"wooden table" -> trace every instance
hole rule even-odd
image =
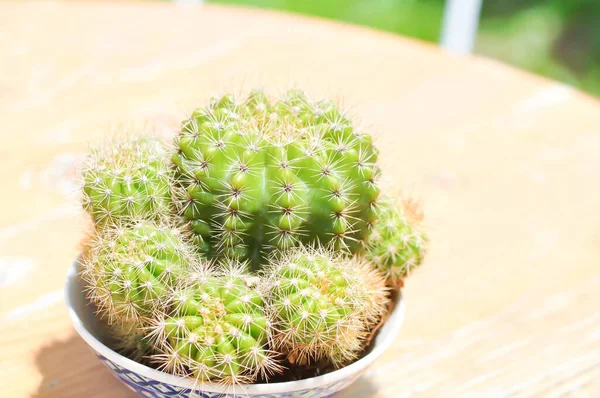
[[[222,90],[263,84],[275,89],[297,83],[315,93],[342,97],[377,137],[386,181],[422,198],[433,244],[425,265],[409,279],[405,290],[408,312],[403,330],[392,348],[342,397],[465,396],[600,396],[600,103],[570,88],[516,70],[494,61],[472,57],[453,57],[430,45],[363,28],[271,12],[208,6],[192,8],[156,3],[71,3],[1,2],[0,7],[0,92],[2,209],[0,219],[0,395],[8,397],[133,397],[95,358],[69,324],[62,293],[66,270],[77,255],[86,222],[77,205],[75,167],[91,143],[97,142],[114,125],[145,119],[156,128],[170,131],[184,112]]]

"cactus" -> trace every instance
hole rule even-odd
[[[420,265],[425,255],[427,239],[419,227],[419,222],[422,217],[415,210],[411,202],[399,203],[390,198],[386,197],[378,203],[377,211],[378,215],[378,220],[374,225],[365,253],[365,257],[375,264],[380,271],[384,273],[393,286],[402,286],[402,280],[415,268]]]
[[[223,254],[243,260],[250,260],[255,270],[273,249],[284,250],[302,244],[318,242],[353,251],[359,250],[368,237],[375,216],[374,205],[380,193],[376,181],[379,171],[375,163],[378,154],[369,134],[356,132],[347,116],[328,101],[312,102],[301,91],[292,90],[282,99],[273,103],[260,91],[254,91],[241,103],[231,94],[215,100],[207,108],[197,110],[183,123],[181,132],[175,139],[176,153],[171,157],[176,169],[174,196],[179,211],[197,237],[201,250],[210,255]]]
[[[185,276],[185,272],[196,264],[192,251],[181,238],[181,234],[178,230],[146,221],[128,221],[124,226],[116,224],[108,226],[94,236],[89,244],[89,250],[81,261],[82,270],[81,274],[88,297],[96,306],[98,314],[108,322],[111,332],[119,341],[119,346],[126,351],[142,349],[140,355],[144,355],[147,346],[141,342],[142,329],[147,326],[153,312],[164,307],[164,295]]]
[[[266,379],[273,373],[280,371],[280,367],[274,359],[274,354],[268,348],[270,327],[263,312],[263,301],[257,286],[257,278],[246,275],[239,263],[231,262],[222,270],[214,272],[209,269],[198,270],[170,293],[168,310],[156,316],[150,335],[160,353],[154,356],[154,360],[164,369],[176,375],[193,377],[200,383],[210,381],[228,384],[246,383],[254,381],[259,375]]]
[[[92,217],[97,227],[131,218],[157,219],[168,214],[171,206],[170,179],[170,169],[167,162],[168,152],[160,141],[150,138],[136,138],[122,141],[94,149],[88,158],[82,171],[83,179],[83,206]]]
[[[311,361],[331,363],[334,367],[339,367],[356,358],[365,345],[365,340],[386,311],[387,291],[383,277],[370,268],[369,264],[356,257],[348,258],[341,254],[329,250],[301,247],[290,250],[279,260],[275,259],[265,270],[265,281],[268,291],[268,312],[274,331],[273,346],[287,356],[288,363],[303,365]]]
[[[329,100],[313,101],[300,90],[290,90],[277,100],[256,89],[242,100],[231,94],[213,99],[205,108],[197,109],[183,123],[172,150],[153,138],[132,138],[93,150],[83,170],[83,205],[92,218],[95,230],[80,260],[84,289],[115,341],[113,346],[131,358],[181,377],[192,377],[197,383],[214,382],[233,384],[264,381],[281,372],[283,380],[317,373],[347,365],[362,354],[383,321],[391,303],[389,286],[400,287],[405,276],[423,260],[426,241],[410,205],[397,206],[391,199],[379,200],[377,153],[370,134],[359,132],[347,115]],[[282,358],[291,372],[283,373]]]
[[[150,364],[148,357],[156,352],[147,335],[147,328],[144,324],[133,319],[128,320],[122,319],[117,322],[105,325],[106,330],[111,338],[115,350],[133,360],[141,363]]]

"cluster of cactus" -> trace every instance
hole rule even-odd
[[[196,110],[183,123],[171,147],[152,137],[131,138],[92,151],[83,170],[83,205],[91,217],[95,228],[81,263],[81,274],[88,297],[125,354],[172,374],[194,378],[198,382],[249,383],[266,379],[284,369],[320,365],[339,368],[358,358],[384,317],[390,304],[390,293],[423,260],[426,238],[401,205],[379,197],[377,151],[369,134],[359,132],[348,117],[331,101],[311,101],[302,91],[292,90],[276,101],[257,89],[241,100],[230,94],[213,100],[208,106]]]

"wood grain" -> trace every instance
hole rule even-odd
[[[170,133],[183,112],[221,90],[262,84],[275,90],[297,83],[316,93],[340,97],[377,137],[386,183],[422,198],[433,245],[425,265],[408,280],[405,290],[408,310],[404,328],[392,348],[343,397],[509,396],[600,397],[600,103],[572,89],[519,71],[487,59],[452,56],[426,44],[354,26],[269,12],[208,6],[190,8],[158,3],[112,3],[0,2],[0,91],[2,208],[0,218],[0,395],[10,397],[132,397],[96,359],[70,327],[62,295],[66,270],[77,254],[86,223],[77,206],[75,169],[89,145],[98,142],[116,125],[146,119],[153,127]]]

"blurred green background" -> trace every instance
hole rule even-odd
[[[503,61],[529,71],[571,84],[600,97],[600,0],[483,0],[475,52]],[[350,22],[433,42],[439,42],[445,0],[207,0],[213,3],[226,3],[282,10]]]

